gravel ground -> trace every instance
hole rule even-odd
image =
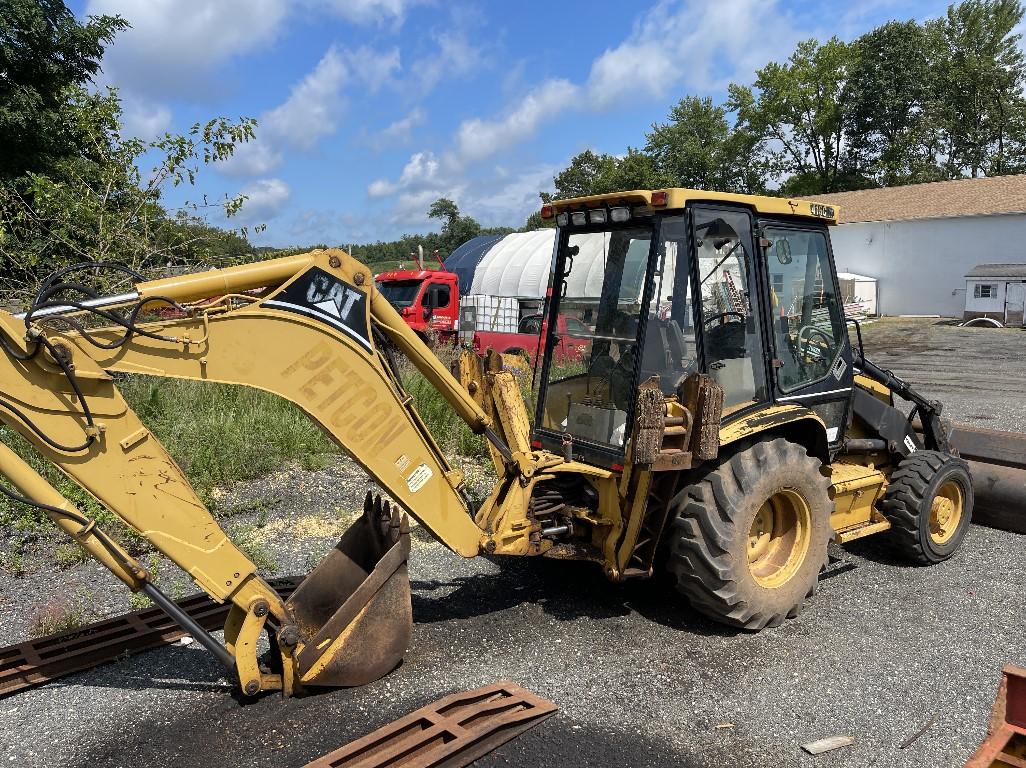
[[[161,649],[0,700],[0,758],[18,766],[298,766],[447,693],[509,678],[557,702],[559,714],[479,761],[476,765],[774,766],[960,766],[982,738],[1002,664],[1025,661],[1026,537],[973,526],[962,550],[948,562],[926,569],[897,563],[874,539],[835,549],[816,596],[799,618],[757,634],[737,633],[710,622],[681,605],[667,589],[655,584],[610,585],[588,565],[514,560],[463,560],[418,534],[410,562],[415,624],[412,646],[399,670],[372,685],[288,700],[272,695],[244,705],[233,697],[214,660],[194,645]],[[955,420],[1026,431],[1021,403],[1026,359],[1020,352],[1025,336],[888,319],[866,329],[869,356],[923,387],[927,394],[943,398]],[[301,572],[328,547],[358,508],[368,486],[346,461],[320,472],[283,471],[223,497],[227,528],[264,523],[256,535],[282,573]],[[128,610],[123,591],[100,567],[86,563],[54,574],[32,573],[19,579],[0,573],[0,643],[21,639],[33,608],[59,596],[78,595],[98,616]],[[802,753],[799,744],[840,733],[854,737],[855,745],[816,758]],[[897,745],[933,718],[934,724],[905,751]],[[172,592],[181,585],[169,570],[161,570],[162,584]],[[976,387],[963,397],[957,387]]]

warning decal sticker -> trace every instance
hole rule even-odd
[[[427,464],[421,464],[411,473],[407,479],[407,484],[411,492],[418,492],[428,481],[433,476],[433,472]]]

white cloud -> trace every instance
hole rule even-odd
[[[426,113],[418,107],[412,110],[402,118],[393,122],[367,139],[369,145],[379,150],[409,143],[412,138],[413,129],[423,123],[426,118]]]
[[[487,121],[475,118],[461,123],[456,136],[457,153],[460,159],[473,162],[485,158],[510,147],[533,135],[543,121],[572,106],[578,92],[578,87],[564,79],[551,79],[530,92],[513,108],[498,120]]]
[[[369,197],[374,198],[385,197],[395,192],[398,188],[397,184],[386,179],[378,179],[371,182],[368,186],[367,193]]]
[[[171,110],[166,106],[135,97],[129,94],[121,96],[122,114],[122,134],[127,137],[133,137],[149,141],[157,138],[167,132],[170,127],[172,117]]]
[[[385,84],[393,84],[395,76],[401,69],[401,58],[399,48],[395,47],[387,51],[377,51],[366,46],[362,46],[347,56],[346,62],[352,71],[354,78],[364,84],[371,92],[375,92]]]
[[[210,90],[210,74],[236,55],[267,46],[284,28],[283,23],[290,8],[289,0],[219,0],[215,2],[195,0],[88,0],[84,15],[115,14],[123,16],[132,26],[119,34],[104,55],[103,68],[107,79],[126,89],[155,99],[176,96],[194,98],[199,91]]]
[[[662,0],[638,18],[627,37],[618,45],[604,51],[592,61],[587,79],[582,84],[550,77],[510,103],[502,113],[490,119],[477,117],[463,121],[454,135],[451,148],[438,154],[423,151],[413,154],[398,180],[378,179],[367,188],[371,197],[397,196],[405,208],[442,189],[465,188],[467,176],[488,159],[503,154],[535,136],[543,124],[570,110],[602,112],[638,101],[666,99],[681,92],[710,93],[722,89],[728,81],[749,80],[753,72],[768,61],[788,56],[797,41],[816,32],[800,25],[778,2],[759,0],[720,0],[714,4],[695,0]],[[535,190],[549,184],[551,180],[526,172],[519,174],[520,184],[492,177],[493,183],[504,183],[504,202],[522,210],[529,196],[524,185],[536,184]],[[432,167],[424,164],[428,156],[436,162]]]
[[[289,147],[310,152],[322,138],[335,133],[346,105],[343,92],[351,77],[349,68],[338,49],[333,45],[327,50],[313,70],[293,87],[289,96],[283,103],[259,117],[255,139],[238,148],[233,157],[218,166],[224,173],[237,176],[256,176],[271,172],[282,163],[284,149]]]
[[[401,23],[408,9],[422,0],[247,0],[87,0],[84,15],[117,14],[129,21],[131,28],[120,32],[104,56],[103,65],[106,79],[122,87],[155,99],[173,97],[196,98],[197,94],[212,90],[211,83],[221,79],[212,77],[226,62],[241,54],[263,49],[289,29],[288,19],[304,6],[314,14],[332,13],[351,23],[362,24]]]
[[[422,185],[426,182],[431,182],[437,180],[440,164],[432,152],[423,152],[413,155],[404,168],[399,181],[401,186],[406,187]]]
[[[285,102],[266,114],[260,122],[263,132],[276,139],[286,141],[308,151],[320,138],[335,131],[339,114],[338,106],[340,93],[349,76],[348,70],[337,47],[331,46],[310,73],[294,86],[289,97]]]
[[[631,101],[659,99],[679,91],[682,85],[691,92],[708,93],[720,90],[731,80],[749,80],[755,70],[769,61],[789,54],[798,40],[811,34],[777,3],[760,0],[720,0],[714,3],[662,1],[637,21],[630,36],[619,45],[607,50],[593,61],[586,87],[586,97],[591,109],[603,110]]]
[[[350,22],[358,24],[383,24],[387,22],[402,23],[408,9],[424,0],[307,0],[311,5],[327,7],[341,17]]]
[[[551,190],[553,177],[559,171],[559,166],[544,165],[514,172],[501,167],[494,169],[495,177],[482,184],[481,193],[468,203],[468,211],[485,226],[519,226],[533,213],[537,212],[541,206],[539,191]]]
[[[440,172],[442,165],[432,152],[421,152],[413,155],[404,167],[398,182],[392,182],[386,179],[379,179],[372,182],[368,187],[368,195],[373,198],[386,196],[394,193],[400,189],[422,189],[426,187],[435,186],[443,181]]]
[[[274,219],[281,211],[291,196],[291,190],[288,184],[281,179],[272,178],[255,181],[243,188],[241,194],[247,197],[237,217],[242,224],[260,224]]]
[[[443,79],[457,77],[468,74],[481,65],[482,59],[482,49],[472,44],[462,30],[449,30],[433,35],[439,49],[433,53],[418,60],[411,69],[415,76],[415,83],[420,93],[426,93],[434,89]]]

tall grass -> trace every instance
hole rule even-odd
[[[293,404],[274,395],[249,388],[202,382],[132,376],[119,381],[119,387],[128,402],[147,426],[164,445],[202,496],[207,496],[212,489],[266,474],[290,460],[315,463],[312,458],[338,451],[321,429]]]
[[[444,451],[474,458],[486,457],[487,453],[483,438],[474,434],[463,420],[459,417],[437,389],[432,386],[423,376],[410,365],[403,365],[401,374],[404,387],[414,400],[414,405],[436,441]]]

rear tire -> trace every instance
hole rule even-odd
[[[920,450],[903,459],[892,474],[884,499],[880,503],[881,512],[893,524],[889,534],[894,547],[915,564],[928,565],[939,563],[953,555],[964,539],[970,522],[974,503],[973,490],[967,463],[963,459],[936,451]]]
[[[751,630],[777,625],[800,614],[805,599],[814,593],[819,573],[827,561],[827,546],[832,533],[829,519],[834,507],[829,495],[829,480],[821,473],[822,462],[808,454],[805,448],[780,437],[759,443],[739,452],[676,495],[669,505],[672,516],[667,566],[676,581],[676,587],[696,609],[722,623]]]

